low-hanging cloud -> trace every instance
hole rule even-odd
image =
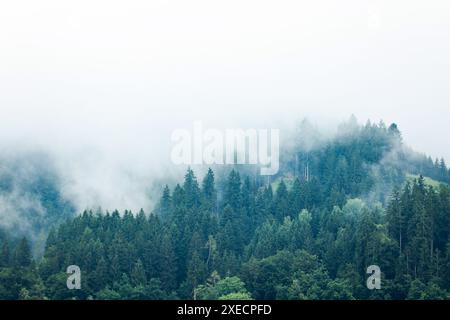
[[[283,142],[283,128],[292,126],[294,121],[306,117],[329,128],[354,113],[360,120],[397,122],[408,144],[435,157],[450,158],[447,138],[450,134],[448,119],[450,94],[446,86],[450,81],[450,43],[450,5],[445,1],[437,1],[435,6],[425,8],[420,1],[349,1],[345,5],[327,0],[309,4],[296,1],[269,2],[261,1],[214,3],[207,1],[133,1],[129,3],[110,1],[81,1],[76,6],[48,0],[37,3],[8,2],[0,5],[0,150],[40,150],[48,153],[60,178],[62,194],[76,205],[78,211],[88,208],[150,210],[155,202],[155,195],[163,182],[179,180],[185,168],[172,165],[170,160],[171,134],[176,128],[191,129],[195,120],[200,120],[209,128],[281,128],[280,137]]]

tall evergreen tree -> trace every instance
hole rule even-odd
[[[225,193],[225,197],[224,201],[225,205],[229,205],[235,212],[239,211],[241,204],[241,181],[239,173],[233,169],[230,173],[228,179],[226,186]]]
[[[211,210],[215,212],[216,211],[217,197],[217,192],[215,188],[215,180],[213,171],[209,168],[207,173],[203,180],[202,185],[202,193],[204,198],[204,202],[207,210]]]
[[[6,238],[5,238],[2,244],[0,255],[0,268],[9,266],[10,262],[10,253],[9,244]]]
[[[31,251],[29,243],[27,239],[23,237],[17,246],[15,251],[14,260],[16,266],[25,267],[26,267],[30,266],[32,259]]]

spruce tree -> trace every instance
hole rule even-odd
[[[28,241],[26,238],[22,238],[22,239],[17,246],[15,251],[14,260],[16,266],[21,267],[26,267],[30,266],[32,260],[31,251]]]
[[[3,242],[2,245],[0,255],[0,268],[4,267],[8,267],[10,263],[10,253],[9,244],[6,238]]]

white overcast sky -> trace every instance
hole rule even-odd
[[[446,0],[389,0],[319,1],[209,0],[84,1],[16,0],[0,2],[0,142],[15,145],[24,144],[57,148],[67,151],[89,145],[91,151],[106,150],[112,155],[118,151],[131,159],[148,150],[141,158],[143,168],[149,159],[161,157],[162,145],[170,139],[169,131],[181,126],[189,127],[195,118],[209,124],[222,122],[226,126],[256,123],[269,127],[275,119],[309,118],[330,121],[348,118],[353,112],[362,123],[369,118],[374,121],[397,122],[407,143],[417,150],[450,160],[450,2]]]

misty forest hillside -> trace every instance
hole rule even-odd
[[[48,232],[52,227],[75,215],[75,206],[61,195],[61,182],[49,156],[42,153],[32,153],[9,156],[5,154],[0,155],[0,238],[2,229],[9,231],[17,236],[26,236],[33,244],[36,253],[40,253],[45,245]]]
[[[242,166],[210,169],[202,178],[189,168],[180,184],[165,187],[158,204],[152,213],[138,212],[106,212],[95,210],[76,215],[75,206],[60,194],[58,175],[39,157],[10,160],[2,157],[0,164],[0,299],[261,299],[448,299],[450,287],[450,173],[443,160],[435,160],[411,150],[403,144],[401,133],[395,124],[387,126],[383,123],[359,125],[353,118],[340,126],[337,134],[332,137],[322,136],[309,122],[303,121],[282,145],[280,172],[271,178],[258,176],[252,168]],[[82,270],[82,290],[68,290],[66,286],[66,267],[77,264]],[[371,265],[378,265],[382,272],[382,290],[368,290],[366,268]],[[48,234],[47,242],[39,240]]]

